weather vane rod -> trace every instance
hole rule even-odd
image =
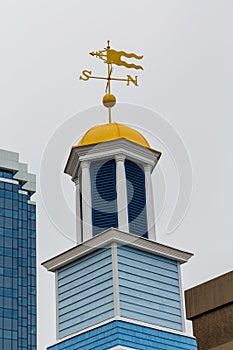
[[[101,50],[95,52],[91,52],[90,55],[94,56],[102,61],[108,65],[107,77],[93,76],[91,70],[83,70],[79,78],[81,80],[87,81],[91,79],[107,80],[106,93],[103,98],[103,105],[108,109],[109,123],[112,123],[112,115],[111,111],[112,107],[116,104],[116,98],[111,92],[111,81],[121,81],[126,82],[127,86],[129,86],[131,82],[134,86],[138,86],[138,76],[133,77],[130,75],[126,75],[126,78],[120,78],[112,77],[112,72],[113,70],[112,65],[123,66],[127,68],[131,68],[139,70],[139,69],[143,70],[142,66],[132,63],[128,63],[122,59],[122,57],[129,58],[134,58],[138,60],[142,60],[143,56],[139,56],[134,53],[127,53],[123,51],[117,51],[110,48],[110,42],[108,39],[107,43],[107,47]]]

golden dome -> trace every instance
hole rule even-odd
[[[87,131],[80,141],[77,146],[85,146],[118,139],[123,138],[136,143],[147,148],[151,148],[144,136],[137,131],[125,125],[117,123],[107,123],[109,124],[98,125],[93,127]]]

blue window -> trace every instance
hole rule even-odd
[[[129,228],[129,232],[138,235],[142,236],[148,238],[147,230],[148,232],[147,225],[146,202],[145,185],[145,177],[144,172],[140,166],[135,163],[131,161],[126,159],[125,162],[125,167],[127,183],[128,210]]]
[[[92,210],[93,236],[103,231],[108,228],[113,227],[118,227],[117,204],[116,197],[117,199],[116,188],[116,167],[115,160],[110,160],[104,163],[96,162],[91,165],[91,179],[92,201]]]

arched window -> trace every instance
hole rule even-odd
[[[93,236],[111,227],[118,228],[117,204],[116,181],[116,165],[115,160],[110,160],[106,162],[95,162],[91,164],[91,176],[92,212]]]
[[[147,218],[146,207],[145,179],[144,171],[140,166],[135,163],[131,161],[126,159],[125,162],[125,166],[127,185],[128,209],[129,231],[131,233],[148,238]]]

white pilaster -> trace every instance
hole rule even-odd
[[[91,187],[90,166],[90,162],[88,161],[82,161],[81,163],[82,175],[82,203],[83,223],[83,240],[84,242],[91,238],[92,238],[92,210],[91,191]]]
[[[79,244],[82,242],[81,231],[81,220],[80,203],[80,187],[79,180],[77,177],[74,181],[76,188],[76,243]]]
[[[117,247],[117,243],[113,242],[111,246],[112,258],[112,266],[113,282],[113,286],[114,304],[114,317],[119,317],[120,315],[120,306],[119,287],[118,268],[118,264]]]
[[[125,162],[125,156],[120,154],[115,156],[116,164],[116,181],[117,199],[118,221],[118,225],[119,229],[127,232],[129,231],[128,218],[128,208],[127,189],[126,178],[124,160]]]
[[[153,198],[153,191],[151,174],[152,170],[152,166],[150,165],[144,165],[145,178],[146,196],[146,209],[147,213],[148,233],[148,239],[156,241],[155,224],[154,203]]]

